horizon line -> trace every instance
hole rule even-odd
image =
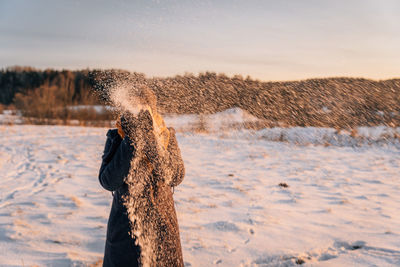
[[[48,70],[61,71],[85,71],[83,70],[92,71],[106,71],[113,70],[126,71],[130,73],[135,73],[143,75],[145,78],[154,79],[173,78],[177,76],[185,76],[190,75],[198,77],[202,74],[211,73],[220,76],[224,75],[231,79],[237,76],[241,76],[243,80],[249,79],[254,81],[265,82],[291,82],[312,80],[333,79],[347,78],[348,79],[361,79],[366,80],[377,81],[400,80],[400,75],[389,78],[374,78],[363,76],[345,76],[347,75],[317,76],[297,79],[277,80],[269,80],[258,78],[252,77],[251,75],[238,73],[232,74],[227,74],[223,72],[208,70],[203,71],[199,71],[196,73],[188,71],[183,71],[183,73],[179,73],[172,75],[150,75],[143,72],[132,70],[114,67],[115,68],[98,68],[94,67],[78,68],[52,67],[45,67],[45,68],[26,65],[11,65],[9,66],[4,66],[0,67],[0,71],[15,70],[16,72],[18,68],[25,69],[23,68],[30,69],[34,71],[44,71]]]

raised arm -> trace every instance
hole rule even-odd
[[[102,164],[99,171],[99,181],[102,186],[107,190],[112,191],[116,190],[123,185],[124,179],[127,175],[129,171],[130,165],[131,160],[134,155],[134,148],[131,144],[130,140],[126,137],[122,140],[119,136],[116,129],[114,130],[110,130],[107,134],[107,139],[104,151],[103,157]]]

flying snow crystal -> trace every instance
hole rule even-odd
[[[113,106],[120,112],[129,111],[133,116],[137,116],[141,110],[148,110],[148,106],[141,104],[135,95],[135,87],[131,86],[126,82],[121,82],[110,88],[109,94],[109,98]]]

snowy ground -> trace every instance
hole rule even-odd
[[[174,193],[186,266],[290,266],[305,262],[302,266],[400,266],[400,153],[398,142],[378,142],[371,145],[358,142],[329,143],[324,145],[308,144],[316,138],[301,143],[285,131],[286,142],[271,141],[273,134],[265,130],[252,135],[243,131],[237,134],[225,132],[222,137],[217,133],[177,133],[186,168],[186,178]],[[63,266],[92,264],[102,258],[107,220],[111,202],[111,193],[102,189],[96,180],[107,129],[57,126],[0,126],[0,266]],[[316,129],[297,129],[294,136],[310,136]],[[326,128],[325,132],[335,136],[332,130]],[[285,182],[289,187],[278,186]]]

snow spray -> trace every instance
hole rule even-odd
[[[150,163],[144,151],[147,144],[148,134],[143,128],[141,123],[128,126],[136,128],[129,132],[128,135],[135,148],[135,154],[132,159],[129,172],[124,181],[128,186],[128,194],[123,197],[124,205],[127,209],[131,230],[130,234],[135,240],[136,245],[141,247],[140,260],[142,266],[157,266],[162,262],[169,262],[162,253],[168,248],[164,248],[165,245],[163,233],[169,214],[162,214],[158,208],[159,203],[155,203],[154,194],[157,194],[160,181],[169,184],[172,180],[173,175],[171,169],[165,166],[169,165],[166,143],[165,136],[161,133],[167,129],[161,116],[139,97],[139,91],[144,89],[145,85],[141,87],[135,87],[128,81],[117,80],[105,92],[110,105],[114,107],[117,114],[122,114],[132,117],[127,121],[137,120],[143,113],[147,112],[150,114],[152,130],[156,141],[153,145],[155,146],[157,158]],[[157,170],[158,175],[154,175],[154,170]]]

